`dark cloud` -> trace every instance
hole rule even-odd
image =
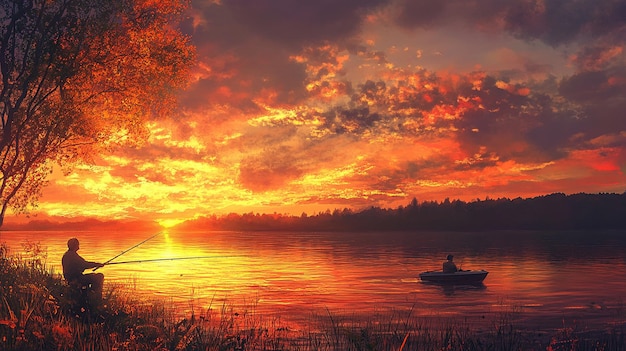
[[[431,25],[442,17],[446,8],[446,1],[425,1],[403,0],[398,3],[399,8],[396,19],[399,25],[406,27],[427,27]]]
[[[426,0],[399,0],[396,19],[398,24],[408,28],[423,27],[460,22],[475,27],[485,29],[496,29],[504,25],[504,29],[518,37],[529,40],[540,40],[551,45],[559,45],[567,43],[577,38],[591,37],[612,36],[615,31],[623,29],[626,24],[626,3],[621,0],[513,0],[509,1],[489,0],[456,0],[435,2]]]
[[[193,12],[186,25],[186,29],[192,36],[192,41],[196,45],[199,64],[197,71],[198,79],[182,97],[184,105],[192,109],[200,109],[205,106],[227,103],[240,108],[244,111],[253,111],[256,107],[256,99],[260,91],[270,90],[275,103],[295,103],[307,95],[303,82],[306,77],[305,68],[302,64],[292,61],[291,56],[297,54],[297,50],[267,36],[259,29],[251,27],[232,6],[237,5],[227,1],[222,5],[196,1],[193,5]]]
[[[624,98],[607,101],[605,104],[595,104],[588,106],[584,106],[585,110],[590,117],[586,119],[586,130],[591,133],[592,137],[626,131],[626,118],[624,118],[624,111],[626,111],[626,99]]]
[[[594,71],[603,70],[613,65],[619,64],[625,61],[622,46],[606,45],[600,44],[583,48],[574,58],[573,61],[576,65],[579,71]]]
[[[477,154],[481,148],[486,148],[486,152],[490,153],[495,152],[500,160],[507,160],[512,159],[529,161],[528,157],[538,158],[537,150],[523,145],[528,142],[527,133],[540,125],[539,117],[545,107],[530,96],[519,94],[519,89],[524,87],[509,84],[503,80],[499,80],[491,76],[487,76],[481,81],[480,89],[466,88],[458,92],[472,102],[454,125],[458,128],[458,139],[469,155]]]
[[[543,91],[551,91],[551,93],[536,91],[531,85],[530,94],[524,95],[516,94],[517,89],[510,90],[498,86],[495,78],[487,76],[481,84],[481,90],[458,91],[462,95],[480,99],[480,108],[474,107],[465,112],[455,124],[459,129],[459,139],[468,151],[479,150],[482,145],[488,150],[495,151],[501,160],[513,159],[519,162],[533,161],[537,162],[557,160],[567,156],[570,151],[594,147],[590,143],[593,139],[626,130],[626,120],[622,117],[626,106],[626,70],[614,68],[606,71],[581,72],[560,80],[557,91],[553,78],[543,83]]]
[[[332,108],[322,115],[326,121],[321,127],[333,134],[348,134],[358,138],[366,138],[372,133],[379,135],[392,134],[410,137],[430,135],[457,139],[465,153],[474,157],[457,165],[458,170],[470,168],[481,168],[493,165],[496,161],[545,162],[565,157],[569,150],[584,147],[576,137],[585,132],[587,139],[611,132],[611,128],[620,127],[626,123],[617,121],[618,104],[608,104],[609,99],[625,95],[619,86],[604,92],[600,87],[607,85],[609,80],[606,75],[595,72],[561,81],[561,97],[555,91],[559,83],[552,77],[540,83],[535,93],[535,87],[511,82],[505,77],[498,78],[489,75],[471,74],[461,77],[453,87],[443,78],[420,72],[420,86],[413,86],[407,81],[399,80],[393,85],[380,81],[368,81],[358,86],[349,104]],[[444,118],[443,113],[458,114],[458,118]],[[595,100],[584,109],[580,104],[586,100]],[[421,87],[426,81],[431,89]],[[596,126],[587,125],[595,120]],[[414,127],[408,128],[404,127],[407,123]],[[596,103],[600,98],[603,104]]]
[[[565,109],[561,111],[554,111],[553,100],[548,96],[534,97],[544,101],[537,113],[536,118],[539,125],[527,131],[524,136],[529,143],[534,148],[527,150],[530,157],[534,157],[536,161],[552,161],[561,159],[567,156],[568,152],[575,147],[573,138],[581,132],[584,127],[576,110],[570,109]]]
[[[419,86],[415,86],[407,80],[400,80],[394,84],[389,84],[383,81],[376,81],[368,80],[357,87],[351,96],[348,104],[341,106],[336,106],[321,114],[325,123],[319,128],[324,128],[335,134],[349,134],[359,137],[373,134],[400,133],[414,133],[415,129],[410,131],[403,129],[404,122],[411,120],[420,124],[424,114],[433,109],[439,104],[455,103],[457,98],[455,93],[448,94],[442,93],[438,89],[427,90]],[[420,77],[419,81],[422,83],[439,84],[436,78],[427,75],[427,71],[420,71],[415,74]]]
[[[589,72],[582,72],[566,78],[561,83],[560,88],[560,92],[562,95],[570,100],[580,103],[598,102],[620,93],[619,87],[611,86],[608,82],[607,72],[603,71],[593,71]]]
[[[576,38],[593,37],[598,37],[610,34],[626,25],[626,6],[622,0],[581,0],[577,1],[557,0],[519,0],[512,2],[506,13],[505,19],[506,23],[506,29],[518,37],[529,39],[539,39],[551,45],[558,45],[570,42]]]
[[[581,104],[593,103],[598,104],[605,104],[614,99],[623,100],[626,93],[626,65],[618,68],[600,71],[593,71],[581,72],[566,78],[561,83],[560,88],[560,92],[564,97]]]
[[[584,71],[562,80],[559,89],[560,93],[570,101],[578,106],[580,111],[578,121],[582,126],[581,134],[584,130],[585,138],[590,139],[600,136],[626,130],[626,120],[623,115],[626,108],[626,66],[622,66],[600,71]]]
[[[412,160],[405,161],[397,169],[393,170],[383,169],[377,174],[379,179],[388,179],[385,189],[391,190],[398,187],[397,180],[403,180],[428,179],[439,176],[445,172],[446,165],[450,164],[450,160],[448,159],[448,155],[439,154],[426,159]],[[409,154],[413,152],[409,144],[406,148],[406,153]]]
[[[381,119],[380,115],[376,113],[370,113],[368,106],[361,106],[363,107],[349,108],[340,108],[329,111],[323,114],[325,121],[323,127],[335,134],[342,134],[347,133],[360,135],[368,131],[371,131],[375,123]]]
[[[276,41],[287,46],[299,48],[304,45],[326,41],[339,41],[348,39],[357,33],[366,13],[387,2],[384,0],[346,0],[340,1],[330,0],[226,0],[223,3],[225,8],[238,20],[246,26],[253,32],[271,41]]]
[[[293,61],[293,56],[300,55],[302,51],[323,43],[339,43],[343,47],[358,47],[357,42],[351,39],[360,33],[360,28],[367,14],[385,4],[386,0],[348,0],[344,1],[324,0],[225,0],[218,3],[197,0],[192,3],[192,11],[184,27],[198,48],[198,58],[201,64],[198,71],[199,79],[183,97],[184,103],[188,108],[199,109],[203,106],[227,103],[240,107],[244,111],[254,110],[260,92],[267,91],[272,100],[264,103],[281,104],[295,104],[307,97],[305,82],[308,77],[305,64]],[[331,62],[334,58],[320,50],[306,52],[313,61]],[[321,70],[318,75],[323,76],[325,72]]]
[[[497,27],[499,22],[513,1],[487,0],[457,0],[439,1],[417,0],[399,0],[392,1],[394,17],[398,25],[402,27],[411,29],[416,28],[430,28],[437,26],[456,24],[467,24],[473,26],[477,26],[484,29]]]

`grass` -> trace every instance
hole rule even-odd
[[[602,332],[591,332],[563,326],[553,335],[538,336],[514,326],[513,310],[499,315],[485,328],[477,328],[466,321],[418,317],[414,311],[385,313],[365,318],[336,314],[328,310],[319,315],[311,316],[306,326],[297,329],[275,317],[266,317],[255,311],[255,305],[237,311],[226,304],[194,310],[189,316],[180,317],[172,306],[163,301],[146,301],[138,299],[132,288],[106,284],[105,305],[98,309],[84,308],[73,299],[72,293],[60,277],[46,268],[46,255],[36,245],[26,243],[21,254],[11,255],[7,247],[0,244],[0,350],[120,350],[230,350],[234,351],[255,350],[333,351],[388,350],[468,350],[546,350],[550,351],[607,350],[615,351],[626,350],[625,334],[621,326]]]

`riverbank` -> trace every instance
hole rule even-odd
[[[5,247],[0,251],[0,349],[7,350],[262,350],[454,350],[625,350],[626,340],[622,324],[606,330],[588,330],[582,325],[576,327],[562,326],[554,328],[551,333],[515,324],[514,311],[504,313],[483,322],[480,328],[466,320],[425,318],[412,313],[393,315],[385,314],[356,319],[348,318],[329,311],[324,315],[310,316],[310,323],[295,327],[275,316],[265,316],[255,312],[254,307],[236,310],[228,305],[212,306],[181,318],[166,301],[149,301],[138,299],[131,288],[107,284],[105,290],[105,302],[100,308],[82,307],[70,298],[72,293],[58,274],[51,272],[46,266],[43,253],[34,245],[23,254],[7,256]]]

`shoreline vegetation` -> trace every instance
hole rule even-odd
[[[20,350],[228,350],[236,351],[253,350],[271,351],[284,350],[304,351],[397,350],[564,350],[626,350],[626,339],[624,324],[617,324],[602,330],[590,330],[584,327],[544,326],[540,330],[517,324],[514,309],[487,316],[479,327],[464,319],[430,318],[420,316],[412,311],[408,313],[384,314],[355,319],[329,311],[317,316],[311,316],[305,325],[294,326],[276,316],[264,316],[254,311],[254,305],[242,311],[227,305],[209,307],[182,317],[164,301],[149,301],[138,299],[130,287],[109,285],[105,286],[105,302],[100,308],[80,307],[70,297],[72,293],[59,275],[52,272],[46,265],[46,255],[37,244],[24,245],[22,253],[12,254],[6,245],[0,245],[0,349],[9,351]]]
[[[266,214],[252,213],[203,216],[177,224],[173,229],[187,231],[210,230],[239,231],[393,231],[425,230],[432,231],[539,230],[622,230],[626,228],[626,192],[621,194],[609,193],[591,194],[581,193],[568,195],[561,193],[557,193],[525,199],[519,198],[478,199],[468,202],[458,200],[430,201],[420,202],[415,197],[408,205],[390,209],[372,207],[358,211],[347,209],[327,210],[314,215],[303,213],[299,216],[283,214]],[[157,222],[139,220],[129,221],[105,221],[90,219],[69,222],[46,220],[33,220],[27,223],[4,223],[2,231],[29,230],[45,231],[50,230],[129,230],[156,231],[161,229]]]

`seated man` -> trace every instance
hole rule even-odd
[[[447,257],[447,261],[443,263],[443,272],[446,273],[453,273],[458,271],[458,269],[456,265],[453,261],[453,255],[448,255]]]
[[[93,292],[93,302],[100,303],[102,302],[102,294],[104,275],[100,273],[83,274],[84,269],[94,268],[104,266],[100,263],[87,261],[78,254],[79,246],[79,242],[77,238],[72,238],[67,241],[68,251],[62,256],[63,276],[70,285],[77,285],[80,287],[86,287]]]

